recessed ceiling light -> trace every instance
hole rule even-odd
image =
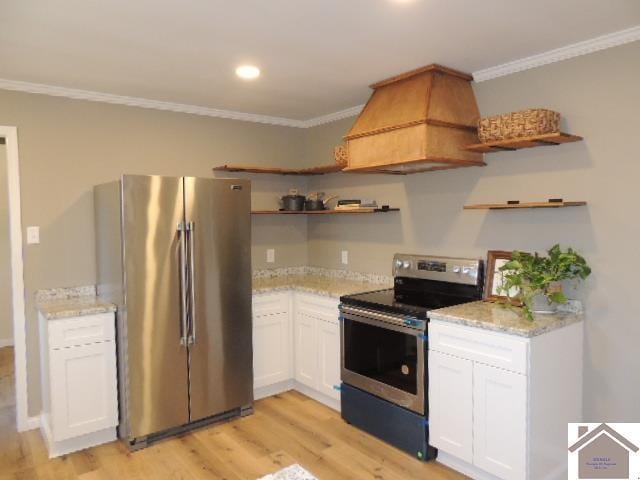
[[[260,70],[258,67],[251,65],[243,65],[236,68],[236,73],[240,78],[247,79],[254,79],[260,76]]]

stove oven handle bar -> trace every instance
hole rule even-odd
[[[389,315],[368,310],[355,308],[344,305],[340,307],[341,314],[340,319],[343,320],[345,315],[355,315],[362,321],[367,319],[371,319],[390,324],[403,327],[417,331],[423,331],[426,326],[426,322],[412,317]]]

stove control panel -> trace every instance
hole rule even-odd
[[[393,273],[394,277],[404,277],[434,280],[473,285],[478,285],[482,280],[482,274],[483,264],[482,260],[476,259],[414,255],[408,254],[395,254],[393,264]]]

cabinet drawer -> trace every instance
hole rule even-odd
[[[113,313],[105,313],[103,314],[89,315],[48,321],[49,345],[49,349],[56,349],[115,340],[115,319]]]
[[[290,293],[268,293],[264,294],[253,295],[253,315],[256,317],[285,313],[289,311],[289,303]]]
[[[295,311],[303,313],[314,318],[327,321],[332,323],[337,324],[339,320],[339,310],[338,308],[339,302],[338,298],[326,297],[318,295],[295,293]]]
[[[429,324],[429,349],[479,362],[518,373],[527,375],[528,340],[515,337],[505,334],[490,332],[477,328],[453,325],[431,320]]]

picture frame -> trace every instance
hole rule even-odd
[[[485,285],[483,299],[490,301],[507,301],[507,296],[505,295],[498,294],[497,290],[501,283],[502,276],[499,268],[512,259],[512,251],[494,250],[489,250],[487,253],[486,268]]]

